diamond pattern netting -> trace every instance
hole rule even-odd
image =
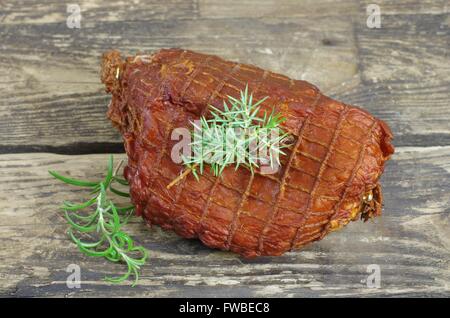
[[[141,179],[134,178],[131,182],[142,184],[142,179],[149,178],[145,189],[131,188],[146,212],[143,216],[166,228],[171,228],[186,237],[198,237],[209,246],[232,250],[247,256],[276,255],[323,237],[330,230],[330,221],[338,216],[348,203],[367,188],[358,172],[365,169],[364,162],[382,164],[386,158],[372,152],[381,146],[375,144],[382,134],[378,120],[361,110],[335,101],[324,96],[313,85],[251,66],[222,60],[217,57],[179,50],[167,50],[167,58],[162,51],[154,56],[150,64],[142,63],[136,66],[145,76],[131,70],[128,88],[139,102],[133,105],[133,120],[141,120],[137,126],[144,127],[132,140],[134,152],[142,152],[136,161],[131,164]],[[272,106],[288,118],[282,127],[294,137],[295,144],[282,159],[281,171],[273,175],[251,174],[241,167],[235,174],[233,168],[225,170],[223,178],[216,178],[207,173],[197,182],[190,174],[169,191],[164,187],[184,168],[170,161],[170,133],[175,126],[172,117],[176,114],[177,124],[184,123],[187,128],[191,119],[207,114],[208,104],[220,107],[226,95],[237,96],[247,83],[256,100],[270,95],[263,110],[270,110]],[[145,120],[152,120],[152,125],[145,125]],[[370,182],[376,182],[377,176]]]

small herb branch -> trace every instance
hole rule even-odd
[[[276,112],[266,112],[260,117],[261,104],[268,98],[266,97],[254,103],[253,94],[249,94],[247,84],[246,89],[240,92],[240,100],[228,95],[228,102],[223,100],[223,110],[210,105],[210,116],[208,120],[204,115],[200,119],[200,123],[192,123],[194,127],[192,134],[193,141],[190,145],[193,151],[189,157],[182,157],[185,168],[182,174],[168,184],[166,188],[170,188],[190,173],[198,180],[198,174],[203,174],[206,164],[214,176],[220,176],[226,167],[234,164],[236,171],[241,165],[250,170],[252,175],[262,160],[260,154],[268,152],[269,156],[263,160],[273,168],[275,163],[280,164],[279,155],[285,155],[282,149],[289,146],[290,136],[278,126],[286,119]]]
[[[114,277],[105,277],[105,280],[115,283],[119,283],[128,279],[131,275],[135,277],[133,287],[138,282],[140,267],[144,265],[148,256],[148,252],[144,247],[135,245],[133,240],[129,235],[122,231],[122,226],[126,224],[134,209],[133,205],[121,207],[116,206],[109,197],[111,194],[124,197],[129,197],[128,193],[118,190],[112,183],[128,185],[127,181],[116,176],[120,163],[113,172],[113,156],[110,155],[108,162],[106,175],[102,181],[94,182],[79,180],[63,176],[53,171],[48,171],[52,176],[61,181],[68,184],[89,189],[92,197],[88,200],[78,204],[66,201],[62,205],[65,217],[69,225],[68,235],[83,253],[89,256],[103,257],[112,262],[124,262],[127,266],[127,272],[120,276]]]

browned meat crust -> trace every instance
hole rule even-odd
[[[392,134],[387,125],[362,109],[339,102],[325,96],[314,85],[249,65],[226,61],[218,57],[179,49],[163,49],[151,55],[139,55],[122,60],[118,51],[104,53],[101,79],[113,96],[108,115],[123,136],[128,159],[124,174],[130,185],[131,196],[138,213],[150,224],[157,224],[187,238],[198,238],[208,246],[233,251],[247,257],[262,255],[278,255],[324,237],[328,233],[359,217],[366,219],[381,214],[381,191],[378,182],[386,161],[395,150],[391,144]],[[269,112],[273,107],[286,118],[282,128],[295,137],[294,144],[282,159],[282,169],[275,175],[250,174],[244,167],[234,173],[234,168],[226,169],[221,179],[207,173],[197,182],[191,174],[169,190],[165,187],[183,171],[183,166],[172,162],[170,155],[172,147],[177,141],[171,141],[170,134],[174,127],[191,127],[189,122],[206,113],[208,103],[220,108],[226,95],[237,96],[247,83],[257,99],[270,96],[263,104]]]

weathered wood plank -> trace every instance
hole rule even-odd
[[[76,4],[80,7],[82,19],[81,20],[81,25],[94,21],[116,21],[159,20],[190,19],[195,18],[198,14],[197,9],[198,5],[196,0],[132,1],[88,0],[83,0],[72,2],[66,2],[55,0],[30,1],[26,0],[13,0],[2,4],[0,11],[0,22],[3,24],[25,24],[62,23],[65,25],[67,18],[71,13],[66,12],[68,4]]]
[[[383,15],[383,9],[381,29],[371,29],[366,26],[366,18],[364,14],[355,18],[354,23],[360,77],[330,90],[330,94],[336,98],[352,104],[361,105],[390,124],[395,136],[394,144],[402,146],[417,146],[450,145],[450,110],[449,106],[450,94],[450,67],[449,62],[450,32],[448,14],[413,14]],[[388,2],[395,8],[397,2]],[[422,6],[427,9],[427,2]],[[384,8],[383,2],[380,6]]]
[[[106,162],[107,155],[64,156],[44,153],[0,155],[0,238],[3,247],[0,251],[0,295],[21,296],[181,296],[202,297],[206,294],[213,296],[274,296],[278,297],[317,296],[449,296],[450,264],[449,208],[450,202],[450,147],[409,148],[400,148],[388,165],[383,178],[385,201],[384,215],[373,222],[354,222],[341,231],[336,232],[298,252],[292,252],[280,257],[268,257],[246,260],[233,254],[208,249],[195,240],[186,240],[156,227],[147,229],[140,219],[134,219],[127,229],[137,241],[150,250],[150,260],[143,270],[140,285],[134,289],[127,285],[113,286],[101,281],[105,274],[118,274],[121,266],[83,256],[67,238],[65,232],[67,227],[57,206],[64,200],[78,200],[87,193],[52,179],[47,173],[49,168],[81,178],[100,178]],[[82,272],[82,288],[75,290],[66,288],[66,267],[71,263],[80,265]],[[381,270],[381,289],[368,288],[361,281],[367,278],[366,269],[368,264],[378,264]]]
[[[0,134],[5,137],[0,141],[0,152],[44,151],[77,153],[121,151],[120,138],[104,116],[109,101],[98,79],[99,56],[107,49],[118,48],[129,54],[142,50],[149,51],[164,47],[179,46],[214,54],[242,62],[251,63],[297,78],[308,80],[317,85],[325,92],[345,102],[358,104],[384,119],[392,126],[396,138],[395,144],[400,146],[417,145],[450,145],[450,109],[446,106],[450,96],[449,84],[448,47],[449,32],[445,1],[385,1],[379,4],[382,10],[382,29],[367,29],[365,8],[368,2],[357,4],[353,1],[307,1],[300,5],[291,1],[274,2],[234,1],[226,3],[215,1],[172,1],[163,6],[159,1],[132,4],[130,10],[125,3],[101,1],[81,2],[83,20],[82,29],[70,29],[65,25],[63,4],[49,2],[26,5],[18,1],[10,2],[0,9],[3,19],[0,35],[2,46],[0,53],[0,92],[3,97],[0,103]]]
[[[35,23],[7,24],[0,30],[2,45],[0,68],[0,91],[4,97],[1,102],[0,131],[4,137],[0,143],[1,152],[38,151],[75,152],[86,153],[92,151],[120,151],[120,137],[104,117],[109,98],[104,94],[98,79],[99,56],[104,51],[113,47],[132,53],[141,50],[151,51],[160,47],[179,46],[221,55],[226,58],[254,64],[313,82],[325,92],[348,103],[357,103],[390,123],[394,131],[396,145],[446,145],[450,144],[449,109],[446,104],[449,98],[448,31],[445,15],[404,15],[384,17],[381,30],[368,29],[365,24],[366,18],[362,3],[359,11],[349,9],[350,2],[344,2],[342,11],[353,14],[347,22],[338,14],[330,17],[306,16],[301,19],[285,18],[224,18],[216,15],[213,19],[207,14],[195,20],[183,19],[159,20],[148,22],[118,21],[125,18],[121,16],[111,22],[87,20],[80,30],[68,29],[64,23],[47,23],[37,19]],[[221,12],[218,2],[202,2],[199,9]],[[306,10],[316,10],[332,4],[319,1],[317,5],[305,6]],[[389,3],[390,11],[395,12],[396,5]],[[270,3],[263,3],[266,9],[273,7]],[[355,37],[349,37],[355,25]],[[23,15],[32,14],[25,9]],[[362,74],[363,86],[358,72]]]
[[[6,25],[0,29],[2,48],[0,52],[0,91],[4,97],[0,103],[0,134],[6,137],[0,141],[0,149],[14,151],[20,145],[22,152],[27,146],[34,149],[49,150],[49,146],[63,146],[75,143],[101,143],[120,142],[120,138],[105,117],[109,97],[105,94],[99,80],[99,59],[102,53],[111,48],[121,49],[126,53],[135,53],[140,50],[151,51],[158,48],[178,46],[215,54],[242,62],[251,63],[299,78],[311,80],[323,88],[332,87],[354,77],[357,71],[353,39],[346,36],[353,29],[350,22],[336,18],[323,18],[315,21],[332,30],[325,34],[312,24],[313,20],[279,19],[218,19],[136,22],[101,22],[75,30],[68,29],[65,24],[57,23],[46,24]],[[333,37],[333,46],[324,40]]]
[[[353,30],[351,22],[332,17],[316,19],[280,19],[274,18],[260,19],[244,18],[215,19],[160,21],[129,21],[92,23],[78,30],[69,29],[63,24],[45,24],[5,25],[0,31],[2,39],[2,56],[9,58],[2,67],[20,67],[19,58],[25,65],[30,64],[42,71],[46,66],[64,68],[70,62],[72,68],[84,72],[89,71],[90,77],[74,74],[83,83],[89,78],[89,82],[99,82],[91,76],[97,74],[100,54],[109,49],[118,48],[128,55],[142,50],[147,52],[166,47],[182,47],[220,55],[226,58],[259,65],[297,78],[301,78],[305,68],[314,57],[311,53],[326,50],[329,54],[330,61],[323,61],[322,67],[328,65],[337,69],[328,69],[328,78],[322,75],[320,86],[336,85],[352,77],[355,73],[355,50],[353,38],[346,35]],[[52,79],[55,74],[51,75],[40,79]],[[59,75],[56,80],[60,79],[68,73]],[[314,20],[321,28],[313,26]],[[50,52],[53,59],[48,60]],[[331,30],[324,33],[323,29]]]
[[[366,15],[366,7],[370,4],[375,4],[379,5],[382,15],[415,14],[440,14],[448,12],[448,1],[444,0],[383,0],[379,1],[365,0],[361,1],[343,0],[338,1],[332,0],[304,0],[300,1],[284,0],[270,0],[266,1],[254,0],[230,0],[226,1],[216,0],[199,0],[199,12],[200,16],[216,18],[233,17],[258,17],[262,18],[271,17],[296,17],[300,18],[309,17],[340,16],[341,18],[362,15]]]
[[[367,5],[372,4],[377,4],[380,8],[382,15],[388,15],[411,14],[439,14],[448,13],[449,5],[448,0],[400,0],[402,1],[394,0],[380,0],[376,1],[368,0],[359,1],[361,10],[365,13]]]
[[[400,146],[417,146],[450,145],[450,111],[449,107],[450,93],[450,80],[435,83],[426,81],[405,83],[401,82],[385,83],[384,81],[377,83],[369,83],[362,85],[358,83],[348,83],[344,86],[334,88],[330,93],[335,98],[354,105],[359,105],[368,110],[376,116],[386,121],[394,132],[394,144]]]
[[[2,101],[0,128],[2,135],[6,137],[0,143],[4,151],[43,150],[52,151],[54,146],[65,146],[62,151],[77,143],[97,143],[100,149],[121,149],[117,147],[109,148],[111,143],[120,143],[120,138],[104,116],[110,98],[103,93],[97,77],[97,65],[91,67],[75,60],[64,63],[67,58],[62,55],[53,58],[53,66],[48,66],[44,57],[37,56],[32,59],[42,59],[39,62],[10,57],[3,64],[1,91],[6,96]],[[314,49],[311,43],[311,48],[304,47],[304,53],[289,53],[289,48],[277,49],[271,57],[260,57],[253,63],[283,72],[297,56],[299,61],[308,59],[308,54],[315,52],[303,66],[289,72],[294,77],[307,79],[315,83],[323,81],[324,91],[341,100],[361,105],[390,123],[394,131],[396,145],[413,145],[416,141],[423,145],[441,145],[450,143],[449,110],[447,106],[449,96],[449,82],[444,80],[415,81],[409,82],[399,81],[361,84],[357,75],[351,75],[355,70],[350,61],[342,64],[339,60],[327,59],[328,49]],[[235,50],[220,55],[242,61],[247,61],[244,56],[238,57]],[[349,60],[353,53],[342,48],[334,50],[341,58],[347,55]],[[340,74],[339,78],[329,78],[327,72]],[[322,60],[329,61],[330,67],[322,68]],[[345,85],[334,85],[342,80]],[[71,78],[67,79],[66,74],[71,74]],[[345,75],[340,69],[347,70]],[[204,48],[192,48],[208,51]],[[301,70],[301,74],[292,74]],[[78,151],[83,152],[84,146]],[[344,78],[350,78],[349,83]],[[343,42],[344,47],[349,46]]]
[[[340,16],[348,16],[357,13],[358,7],[357,1],[349,0],[338,1],[328,0],[305,0],[301,1],[283,0],[270,0],[266,1],[250,0],[233,0],[229,1],[213,0],[199,0],[199,14],[203,17],[214,18],[257,17],[261,18],[284,17],[297,17],[302,18]]]
[[[450,36],[449,17],[448,13],[424,15],[413,14],[391,15],[382,16],[381,29],[371,29],[366,26],[366,17],[360,17],[355,23],[356,41],[359,53],[361,77],[364,82],[382,82],[387,84],[400,82],[404,83],[429,84],[441,85],[445,83],[447,87],[450,76],[449,54]]]

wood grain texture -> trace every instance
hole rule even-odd
[[[450,238],[449,234],[450,192],[450,78],[449,53],[450,41],[448,0],[376,0],[381,10],[381,29],[368,29],[366,7],[373,1],[289,0],[232,0],[108,1],[104,0],[76,1],[82,9],[81,29],[69,29],[66,25],[67,13],[66,3],[54,0],[37,1],[11,0],[0,4],[0,192],[0,238],[3,243],[0,252],[0,296],[66,296],[70,297],[115,296],[266,296],[285,297],[340,296],[450,296]],[[85,192],[59,183],[46,173],[49,168],[78,177],[100,177],[106,162],[106,153],[123,151],[120,138],[105,116],[110,97],[105,94],[99,79],[99,58],[104,51],[115,47],[128,55],[141,51],[149,52],[164,47],[181,47],[219,55],[225,58],[252,64],[314,83],[325,93],[344,102],[361,106],[389,123],[394,133],[397,150],[382,179],[385,198],[384,216],[368,223],[357,222],[319,242],[280,257],[245,260],[233,254],[208,249],[195,240],[186,240],[156,227],[149,229],[136,217],[127,227],[130,233],[150,250],[150,261],[144,268],[140,285],[135,288],[107,284],[101,279],[106,275],[118,274],[119,267],[102,260],[82,256],[66,236],[67,226],[57,207],[64,200],[79,200]],[[73,263],[81,266],[83,283],[81,290],[67,289],[66,284],[66,266]],[[381,269],[381,289],[370,289],[364,282],[368,264],[378,264]],[[88,155],[55,155],[55,153]]]
[[[254,64],[299,78],[309,79],[324,88],[333,87],[355,76],[357,70],[353,40],[345,36],[353,28],[349,22],[336,18],[319,21],[330,29],[330,35],[341,44],[327,48],[332,57],[324,59],[325,51],[319,52],[317,48],[326,48],[320,39],[324,36],[313,25],[313,19],[303,21],[271,19],[214,19],[138,22],[140,21],[102,22],[76,30],[69,29],[62,23],[15,25],[7,25],[0,30],[2,39],[0,91],[6,98],[1,101],[0,120],[0,134],[9,137],[0,140],[0,149],[10,149],[18,146],[34,148],[38,145],[61,146],[77,142],[86,143],[94,141],[101,143],[121,142],[104,115],[110,100],[99,82],[99,58],[105,50],[116,48],[129,55],[140,50],[151,51],[159,48],[176,46],[216,54],[229,59]],[[118,33],[111,38],[111,29]],[[51,53],[51,65],[47,62]],[[260,30],[256,35],[254,30]]]
[[[449,6],[449,2],[446,0],[400,0],[402,1],[394,0],[380,0],[376,1],[368,0],[359,0],[360,7],[364,9],[370,4],[376,4],[380,6],[381,12],[384,15],[389,15],[412,14],[416,15],[429,14],[439,14],[448,13]]]
[[[427,296],[448,295],[450,274],[450,238],[449,227],[450,185],[450,147],[402,148],[389,164],[382,181],[385,192],[385,214],[371,223],[354,222],[341,231],[331,234],[321,241],[280,257],[264,257],[251,260],[242,259],[236,255],[206,248],[196,240],[181,239],[171,232],[165,232],[157,227],[146,228],[137,217],[127,228],[130,234],[150,251],[150,258],[142,273],[142,279],[138,287],[116,286],[101,281],[104,274],[116,274],[120,267],[102,260],[83,256],[66,236],[67,225],[57,206],[64,200],[78,200],[88,193],[53,180],[46,170],[52,169],[81,178],[100,178],[107,160],[107,155],[64,156],[45,153],[0,155],[0,239],[4,243],[0,255],[3,260],[0,267],[0,294],[14,296],[90,296],[99,295],[124,296],[201,296],[207,294],[211,296],[353,296],[368,295]],[[67,275],[65,268],[72,263],[80,265],[82,270],[82,288],[78,290],[68,289],[65,282]],[[367,277],[366,269],[368,264],[378,264],[381,269],[381,289],[369,289],[360,281]],[[125,157],[117,154],[116,159]]]
[[[358,16],[354,24],[358,57],[359,81],[351,81],[333,89],[331,95],[340,100],[344,100],[349,103],[362,106],[387,122],[393,130],[395,137],[395,146],[417,146],[450,145],[450,127],[449,123],[450,113],[449,103],[450,97],[450,65],[444,61],[449,61],[450,33],[448,14],[437,13],[428,15],[416,14],[383,15],[381,29],[370,29],[366,27],[366,16]],[[385,6],[381,5],[382,13]]]
[[[305,0],[301,1],[283,0],[270,0],[266,1],[252,0],[230,0],[226,1],[218,0],[199,0],[198,10],[200,16],[219,18],[228,17],[259,17],[263,18],[272,17],[322,17],[341,16],[353,17],[365,13],[366,7],[370,4],[376,4],[380,6],[381,12],[384,15],[413,14],[440,14],[448,12],[449,3],[445,0],[377,0],[379,1],[365,0],[358,1],[350,0],[342,0],[338,1],[330,0]]]
[[[94,1],[84,0],[72,2],[68,1],[48,0],[35,1],[23,0],[13,0],[3,4],[1,10],[0,21],[4,24],[28,24],[65,23],[68,15],[67,10],[67,4],[78,4],[81,10],[83,23],[88,23],[94,21],[108,21],[167,20],[192,18],[198,15],[198,2],[194,0],[136,1],[123,2],[119,1],[97,0]]]
[[[0,32],[0,91],[3,97],[0,103],[0,132],[4,137],[0,142],[1,152],[45,151],[89,153],[96,148],[102,152],[112,145],[116,152],[121,150],[120,138],[104,116],[109,100],[99,82],[99,57],[106,50],[116,48],[130,55],[142,50],[148,52],[165,47],[181,47],[219,55],[225,58],[256,65],[316,84],[324,92],[349,103],[356,103],[386,120],[392,125],[398,146],[410,146],[414,140],[421,140],[423,145],[450,144],[449,118],[450,110],[445,103],[450,98],[448,54],[449,30],[445,2],[420,2],[409,0],[402,5],[389,0],[381,4],[383,16],[381,29],[369,29],[366,25],[366,4],[353,1],[338,2],[323,0],[298,3],[290,1],[276,2],[235,1],[225,4],[219,1],[172,1],[164,5],[157,1],[133,4],[130,8],[117,2],[97,1],[81,2],[82,16],[81,29],[69,29],[65,22],[67,15],[65,5],[49,2],[27,5],[15,0],[0,9],[3,20]]]

